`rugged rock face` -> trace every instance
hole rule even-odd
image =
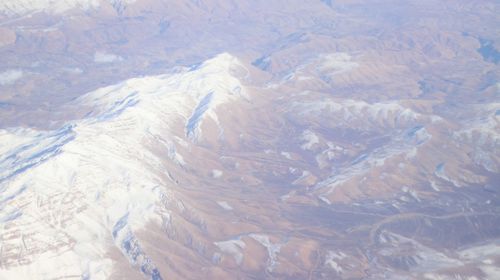
[[[5,61],[0,78],[0,279],[388,279],[496,279],[499,275],[500,206],[499,187],[500,149],[498,68],[492,53],[482,54],[485,44],[494,49],[494,34],[484,29],[472,31],[474,26],[496,26],[498,5],[494,2],[464,3],[371,1],[319,1],[306,5],[291,1],[136,1],[4,1],[0,6],[4,16],[0,24],[0,54]],[[464,18],[471,19],[467,26],[456,27]]]

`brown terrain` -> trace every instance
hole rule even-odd
[[[495,1],[392,1],[235,1],[225,0],[177,1],[141,0],[134,1],[99,1],[101,6],[89,8],[73,7],[63,12],[22,8],[0,10],[0,266],[0,279],[338,279],[497,279],[500,275],[500,58],[500,5]]]

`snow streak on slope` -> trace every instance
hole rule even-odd
[[[184,164],[181,155],[175,155],[177,145],[185,127],[192,127],[200,136],[205,118],[217,119],[215,108],[226,102],[237,99],[244,91],[239,81],[231,75],[233,70],[241,70],[242,66],[237,59],[227,54],[223,54],[204,63],[194,70],[184,70],[175,74],[133,79],[119,84],[94,91],[76,100],[73,105],[79,108],[92,108],[84,119],[50,132],[40,132],[24,129],[0,131],[0,237],[2,241],[0,247],[2,276],[8,279],[27,279],[36,275],[40,279],[64,278],[74,274],[86,279],[107,279],[114,273],[117,260],[107,253],[114,245],[123,254],[133,268],[151,279],[161,279],[166,276],[161,274],[142,247],[135,233],[147,223],[162,221],[163,205],[159,201],[165,198],[174,199],[168,191],[163,158],[152,150],[148,143],[153,143],[156,150],[162,149],[175,164]],[[203,102],[208,94],[211,102]],[[187,122],[186,126],[178,126],[179,122]]]
[[[359,180],[363,181],[369,175],[395,164],[402,158],[413,158],[419,148],[429,141],[432,135],[428,128],[433,124],[442,122],[441,118],[433,115],[421,114],[395,101],[375,103],[370,103],[360,100],[332,98],[326,100],[302,102],[293,102],[289,116],[294,117],[298,112],[299,120],[325,120],[321,130],[325,131],[338,129],[340,134],[345,130],[353,130],[365,133],[372,133],[388,140],[372,143],[370,149],[362,148],[357,152],[353,152],[351,160],[337,161],[336,165],[332,167],[332,174],[316,183],[313,192],[320,199],[329,204],[339,188]],[[336,147],[333,143],[327,144],[327,149],[315,156],[320,168],[325,168],[335,155],[334,149],[342,152],[342,147]],[[312,145],[320,143],[319,137],[306,131],[302,136],[303,144],[301,148],[315,153]],[[356,143],[356,137],[352,137],[348,140]],[[346,155],[344,150],[341,154]]]
[[[402,155],[409,156],[420,146],[430,139],[431,135],[427,132],[425,128],[421,126],[417,126],[397,136],[388,144],[372,151],[371,153],[362,155],[357,158],[347,166],[339,169],[334,175],[316,184],[315,190],[321,200],[329,204],[331,203],[327,197],[339,186],[358,176],[362,176],[370,171],[374,168],[384,165],[385,162],[390,160],[395,157]]]
[[[195,133],[198,128],[200,120],[208,109],[210,105],[211,99],[212,101],[213,92],[210,92],[202,99],[196,108],[186,124],[187,136],[191,139],[195,138]]]
[[[292,105],[292,112],[298,110],[301,114],[322,117],[328,116],[331,121],[339,126],[349,126],[355,121],[358,129],[373,130],[377,130],[381,128],[392,128],[415,121],[422,116],[410,109],[402,106],[396,102],[376,103],[370,104],[360,100],[352,100],[348,99],[336,100],[333,99],[315,102],[296,103]]]
[[[54,132],[38,132],[27,129],[20,129],[12,131],[4,130],[0,132],[0,137],[3,141],[0,145],[1,150],[0,163],[0,183],[37,165],[57,154],[62,146],[73,139],[72,125],[68,125]],[[11,147],[12,142],[15,146]]]
[[[463,125],[464,128],[454,133],[454,139],[458,141],[462,141],[466,143],[470,143],[474,148],[473,159],[475,163],[482,166],[490,172],[497,173],[500,171],[500,157],[497,153],[493,153],[490,151],[498,151],[500,148],[500,103],[490,103],[492,104],[478,106],[474,106],[472,111],[482,112],[472,120],[465,121]]]

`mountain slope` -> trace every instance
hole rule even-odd
[[[202,64],[197,69],[183,70],[177,74],[140,78],[131,80],[87,94],[74,101],[74,106],[93,108],[85,119],[74,122],[55,132],[41,132],[21,130],[2,131],[3,150],[7,151],[0,161],[2,168],[1,210],[7,215],[2,217],[2,266],[13,267],[1,274],[11,279],[37,276],[42,279],[79,275],[91,279],[108,279],[116,262],[127,261],[153,279],[161,279],[161,274],[141,247],[133,232],[151,221],[159,223],[164,216],[159,214],[162,198],[174,199],[165,187],[173,182],[166,180],[162,157],[169,157],[175,164],[184,165],[183,156],[176,151],[186,144],[183,135],[194,141],[202,132],[201,126],[208,119],[217,121],[216,109],[219,105],[243,98],[244,88],[231,72],[244,69],[237,59],[227,54],[222,54]],[[116,246],[124,256],[116,259],[104,256],[111,246]],[[207,93],[211,96],[210,102],[205,102]],[[158,152],[152,150],[151,143]],[[19,261],[24,265],[16,266]]]
[[[375,279],[393,273],[417,280],[432,275],[450,275],[467,267],[476,269],[472,276],[490,273],[498,254],[492,251],[484,257],[492,261],[485,265],[480,259],[460,255],[462,251],[472,252],[485,243],[493,247],[499,236],[498,191],[494,182],[498,166],[498,154],[484,152],[498,147],[498,119],[493,102],[487,111],[479,106],[453,118],[435,109],[435,103],[414,99],[373,102],[353,97],[332,96],[329,92],[309,90],[300,82],[307,71],[297,73],[293,79],[267,80],[267,74],[242,59],[223,53],[200,64],[172,69],[168,74],[135,78],[82,95],[66,105],[65,110],[79,117],[54,130],[43,131],[27,128],[13,128],[0,130],[0,200],[1,276],[10,279],[46,279],[78,276],[87,279],[174,279],[274,277],[281,278],[364,278]],[[361,70],[357,67],[349,67],[340,72],[319,68],[312,78],[320,80],[325,71],[334,78]],[[459,227],[460,231],[451,237],[444,233]],[[435,265],[425,258],[439,261]]]

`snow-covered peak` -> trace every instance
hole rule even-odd
[[[2,241],[4,249],[2,256],[2,275],[10,279],[27,279],[27,275],[37,275],[41,279],[65,278],[69,275],[81,275],[85,279],[109,279],[115,263],[125,260],[135,269],[152,279],[162,279],[159,271],[138,242],[134,232],[143,229],[146,223],[156,222],[167,217],[159,217],[157,212],[165,198],[172,198],[166,186],[171,183],[165,175],[165,161],[177,166],[186,164],[182,155],[188,141],[200,139],[202,123],[209,117],[217,123],[217,107],[225,103],[237,101],[244,91],[240,81],[232,75],[232,71],[244,69],[237,59],[224,53],[195,67],[172,74],[132,79],[116,85],[96,90],[75,100],[69,108],[77,110],[88,109],[86,117],[68,124],[55,131],[41,132],[30,129],[0,130],[0,227],[12,224],[11,230],[21,230],[25,236],[33,236],[27,241],[6,227],[3,234],[15,237]],[[125,256],[117,259],[104,254],[112,245]],[[47,203],[46,199],[60,196],[65,198],[56,204]],[[14,246],[24,242],[29,244],[21,248]],[[22,265],[17,261],[22,254]]]
[[[236,75],[246,73],[246,69],[237,58],[229,54],[224,53],[197,65],[193,66],[175,74],[153,76],[131,79],[119,84],[99,89],[77,99],[73,104],[78,107],[84,106],[91,109],[87,114],[89,121],[103,121],[118,118],[128,118],[142,123],[150,129],[156,118],[163,116],[168,119],[175,118],[185,119],[185,132],[192,141],[200,135],[200,123],[207,117],[218,123],[218,118],[214,111],[219,105],[242,97],[246,98],[245,90]]]

